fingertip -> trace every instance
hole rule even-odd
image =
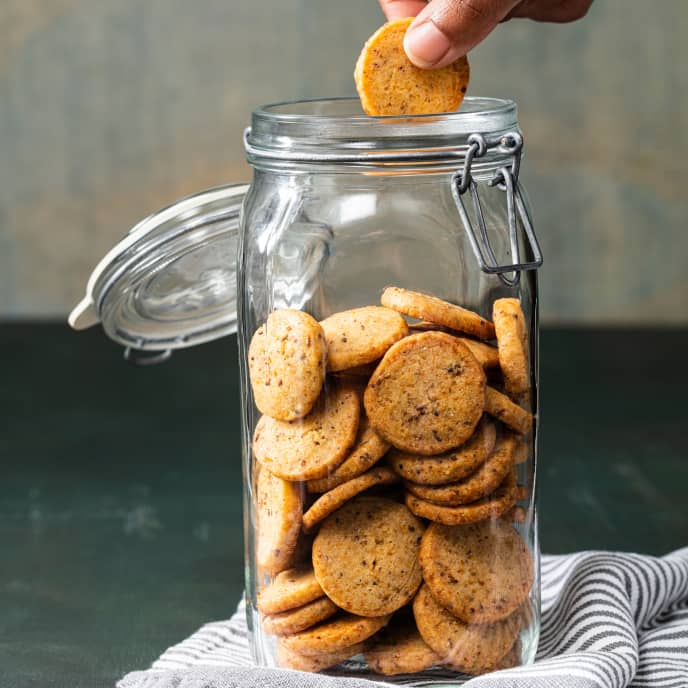
[[[423,0],[380,0],[381,8],[385,16],[388,21],[410,17],[415,17],[426,7],[427,3]]]

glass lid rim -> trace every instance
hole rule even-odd
[[[504,115],[511,111],[516,112],[516,103],[513,99],[482,96],[466,96],[463,102],[468,104],[480,102],[492,103],[494,107],[479,110],[446,112],[414,115],[395,115],[371,116],[364,113],[353,113],[348,115],[314,114],[306,113],[278,112],[276,108],[305,104],[343,103],[348,101],[356,104],[360,104],[359,96],[338,96],[287,100],[269,103],[256,107],[252,113],[253,117],[266,121],[271,121],[281,123],[316,123],[320,121],[332,123],[339,121],[350,123],[355,122],[367,123],[406,122],[410,119],[429,122],[441,119],[450,122],[457,122],[472,118]]]

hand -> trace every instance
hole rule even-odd
[[[378,0],[388,20],[418,15],[405,36],[404,47],[410,60],[417,66],[423,68],[437,68],[447,65],[466,53],[485,38],[500,22],[516,17],[526,17],[537,21],[560,22],[573,21],[585,16],[593,0],[430,0]]]

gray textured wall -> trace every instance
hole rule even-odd
[[[288,98],[352,93],[353,64],[364,39],[382,22],[375,0],[263,0],[252,2],[227,0],[1,0],[0,11],[0,317],[62,316],[79,297],[91,267],[128,227],[149,211],[200,188],[247,177],[240,134],[253,105]],[[504,25],[472,55],[472,94],[511,96],[519,102],[527,141],[526,177],[547,262],[542,272],[543,317],[549,322],[688,323],[688,226],[688,133],[688,1],[597,0],[587,19],[573,26],[543,26],[521,21]]]

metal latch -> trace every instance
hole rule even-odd
[[[489,274],[497,274],[502,282],[508,286],[518,285],[521,271],[538,269],[543,261],[541,250],[533,229],[532,223],[518,183],[523,139],[519,132],[511,132],[498,137],[488,138],[480,134],[471,134],[468,138],[469,147],[465,157],[463,167],[451,176],[451,191],[472,248],[482,271]],[[476,182],[471,175],[471,168],[474,160],[484,156],[489,152],[512,156],[511,164],[500,167],[487,184],[492,187],[496,186],[506,193],[508,228],[511,252],[515,262],[508,264],[499,264],[489,240]],[[529,262],[522,262],[520,255],[517,217],[522,225],[531,249],[533,260]],[[472,225],[464,204],[463,195],[470,191],[478,227],[477,233]],[[514,273],[510,277],[507,273]]]

